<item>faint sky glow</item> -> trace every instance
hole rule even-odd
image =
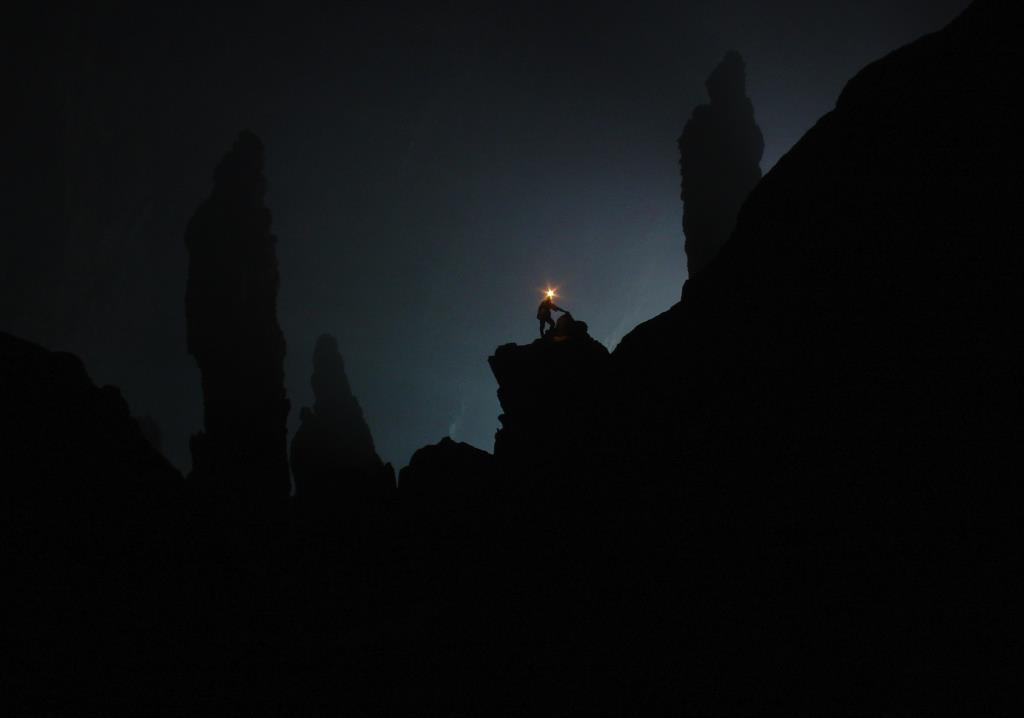
[[[695,105],[705,102],[704,79],[728,49],[738,49],[747,60],[748,88],[766,142],[765,171],[834,104],[846,81],[866,63],[952,20],[968,0],[845,0],[766,3],[667,0],[631,3],[428,4],[408,10],[372,3],[305,6],[258,4],[243,11],[213,6],[138,4],[120,10],[98,5],[63,23],[40,11],[40,47],[61,50],[30,59],[53,74],[36,82],[30,102],[55,112],[66,142],[53,167],[65,175],[70,242],[36,242],[40,267],[57,255],[59,270],[35,275],[9,247],[0,258],[8,277],[46,298],[4,309],[2,328],[81,355],[97,382],[120,385],[134,412],[158,419],[171,460],[188,468],[188,436],[202,424],[198,374],[184,348],[185,222],[210,189],[212,169],[243,127],[263,137],[282,280],[278,314],[289,345],[285,368],[293,432],[301,406],[311,405],[311,354],[318,334],[334,333],[382,458],[401,468],[416,449],[447,435],[491,451],[500,410],[487,358],[501,344],[531,342],[537,335],[536,307],[546,287],[557,288],[556,300],[611,350],[633,327],[677,302],[685,276],[676,140]],[[50,147],[49,125],[40,125],[39,147]],[[69,95],[45,96],[64,86]]]

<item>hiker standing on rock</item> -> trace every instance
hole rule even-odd
[[[548,289],[544,299],[539,306],[537,313],[537,317],[540,323],[539,327],[541,338],[546,335],[545,328],[545,324],[549,325],[550,329],[554,329],[555,325],[551,315],[552,310],[565,313],[566,310],[562,309],[554,304],[553,299],[555,295],[555,290]]]

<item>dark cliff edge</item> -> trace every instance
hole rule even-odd
[[[774,466],[784,452],[799,448],[801,466],[841,473],[874,466],[860,440],[890,456],[907,452],[884,443],[926,441],[937,450],[951,441],[1004,441],[1013,428],[1021,376],[1019,329],[1013,319],[1024,290],[1019,278],[1024,246],[1013,240],[1020,112],[1012,109],[1021,55],[1000,2],[979,2],[943,31],[924,38],[867,67],[848,84],[837,105],[763,179],[741,211],[736,232],[704,274],[688,281],[681,303],[626,336],[612,357],[628,393],[642,398],[625,401],[639,430],[667,434],[695,458],[737,440],[750,467]],[[752,432],[772,436],[764,451],[742,440]],[[836,443],[851,449],[837,454]]]
[[[976,2],[954,23],[873,63],[851,80],[836,105],[759,183],[740,212],[736,230],[717,258],[685,285],[682,302],[626,336],[612,356],[620,393],[621,428],[648,478],[676,499],[677,519],[696,528],[681,555],[705,554],[734,567],[726,577],[712,563],[702,566],[709,597],[732,598],[736,616],[756,617],[757,639],[732,633],[729,613],[712,614],[708,634],[748,641],[747,657],[723,662],[723,672],[766,662],[813,677],[818,690],[890,690],[899,682],[904,700],[963,700],[965,688],[941,684],[944,672],[969,664],[971,677],[1008,678],[1010,668],[999,639],[1006,578],[1013,570],[1021,513],[1020,460],[1024,343],[1017,315],[1024,299],[1024,246],[1017,240],[1021,112],[1014,107],[1021,74],[1021,49],[1008,2]],[[849,703],[867,705],[873,700],[859,694]]]
[[[87,493],[108,492],[112,495],[138,487],[148,490],[166,482],[182,481],[181,474],[153,448],[116,386],[97,387],[89,377],[80,359],[72,354],[52,351],[0,331],[0,361],[4,441],[2,449],[11,487],[19,494],[41,492],[60,482],[65,489]],[[103,476],[105,482],[89,485],[87,479]]]
[[[1017,315],[1024,304],[1024,246],[1015,233],[1019,202],[1021,52],[1009,2],[976,2],[951,26],[884,57],[852,79],[836,106],[755,187],[719,254],[686,283],[681,303],[632,331],[611,354],[569,316],[532,345],[503,345],[489,358],[503,412],[493,455],[448,439],[417,451],[388,502],[335,494],[353,461],[373,475],[380,463],[335,349],[325,342],[313,411],[326,434],[303,448],[316,470],[308,500],[328,510],[316,517],[283,490],[282,340],[272,309],[278,275],[261,191],[249,205],[260,277],[258,342],[221,332],[224,297],[192,302],[207,396],[206,448],[236,462],[213,511],[205,506],[203,482],[185,482],[153,449],[115,390],[94,388],[77,360],[0,334],[2,464],[15,496],[12,540],[17,625],[11,633],[11,693],[27,695],[14,714],[112,713],[111,707],[150,706],[181,714],[539,715],[1012,715],[1022,667],[1013,621],[1019,593],[1024,342]],[[219,260],[193,277],[194,288],[219,289]],[[201,252],[216,249],[219,222],[192,236]],[[221,505],[253,501],[273,511],[223,511]],[[263,357],[248,375],[234,372],[254,350]]]
[[[174,540],[184,515],[183,476],[152,447],[119,391],[113,386],[96,387],[79,358],[69,353],[53,352],[0,331],[0,464],[6,497],[2,536],[6,577],[5,598],[8,614],[4,634],[12,669],[5,688],[13,714],[43,713],[70,676],[91,676],[114,671],[112,656],[130,656],[138,636],[147,636],[153,659],[173,641],[172,632],[180,625],[168,611],[164,615],[137,610],[139,596],[161,594],[171,605],[180,599],[179,584],[170,578],[179,574],[184,545]],[[23,682],[39,680],[56,692],[35,694],[29,708],[15,701]],[[83,661],[83,650],[102,659]]]

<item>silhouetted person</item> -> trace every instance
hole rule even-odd
[[[553,331],[555,324],[551,315],[551,311],[565,312],[565,310],[556,306],[553,301],[553,295],[548,294],[538,307],[537,316],[539,323],[540,335],[542,339],[546,335],[545,328],[546,323]]]

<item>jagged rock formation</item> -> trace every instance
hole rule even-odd
[[[730,50],[707,79],[706,86],[711,102],[697,107],[678,141],[684,210],[683,221],[688,272],[691,277],[703,270],[718,253],[733,231],[739,209],[761,177],[760,162],[764,147],[763,136],[754,119],[753,105],[746,95],[745,63],[739,53]]]
[[[493,479],[495,469],[493,455],[463,442],[456,442],[449,437],[443,437],[439,443],[423,447],[416,451],[410,460],[410,464],[402,469],[399,476],[399,491],[403,503],[461,505],[479,496]]]
[[[95,680],[127,653],[124,635],[147,636],[133,641],[155,647],[143,654],[153,659],[166,644],[168,626],[177,625],[169,610],[139,610],[135,602],[140,594],[165,596],[169,603],[180,600],[177,583],[168,582],[165,573],[183,549],[172,531],[181,519],[182,476],[147,442],[117,388],[95,386],[78,356],[51,351],[0,331],[0,474],[3,478],[5,510],[0,535],[4,547],[5,607],[17,620],[9,621],[4,632],[5,650],[17,658],[17,670],[5,689],[5,705],[16,714],[35,714],[41,707],[40,693],[34,691],[30,703],[20,705],[18,689],[44,678],[49,690],[57,691],[74,680]]]
[[[838,104],[754,190],[719,258],[687,283],[682,303],[631,333],[610,357],[572,318],[533,345],[500,347],[491,359],[505,415],[494,459],[448,441],[421,451],[405,475],[412,490],[421,476],[487,476],[474,500],[450,512],[396,508],[361,531],[343,532],[344,522],[253,521],[267,541],[240,551],[189,503],[187,531],[170,533],[124,503],[61,506],[61,516],[77,517],[81,549],[54,560],[25,560],[15,572],[15,687],[40,675],[47,685],[14,713],[63,709],[62,697],[89,715],[154,699],[182,714],[215,713],[229,703],[255,714],[286,704],[309,713],[474,715],[503,710],[504,714],[753,715],[944,715],[1015,715],[1019,672],[1015,633],[1022,497],[1020,491],[1024,349],[1016,314],[1024,303],[1024,246],[1016,240],[1021,122],[1015,101],[1024,64],[1011,4],[977,1],[959,21],[865,69],[847,88]],[[21,414],[37,417],[31,433],[56,450],[81,427],[64,430],[62,400],[39,403],[30,389],[5,417],[0,443],[10,458],[18,449]],[[137,516],[146,541],[93,538]],[[23,586],[49,570],[47,602],[28,601]],[[557,506],[539,486],[572,485]],[[153,552],[154,538],[170,535],[175,554]],[[18,562],[37,535],[10,544]],[[44,509],[60,493],[39,488]],[[76,498],[89,496],[93,484],[78,482]]]
[[[560,466],[570,457],[578,461],[581,457],[579,450],[597,445],[599,428],[594,419],[602,414],[602,387],[606,380],[610,364],[608,350],[588,334],[586,324],[563,313],[552,332],[528,345],[507,344],[498,348],[488,361],[498,383],[498,396],[503,412],[499,419],[502,425],[495,437],[495,457],[507,465],[533,471],[546,466]]]
[[[741,211],[735,234],[713,267],[688,281],[682,302],[629,334],[615,351],[615,361],[641,386],[666,381],[663,406],[649,405],[635,419],[645,432],[669,415],[700,418],[680,432],[700,431],[695,447],[729,440],[737,431],[778,434],[784,418],[800,448],[800,467],[809,468],[808,457],[834,456],[822,469],[841,470],[853,457],[859,462],[872,460],[869,451],[838,454],[822,448],[802,453],[827,437],[829,447],[888,437],[960,436],[1006,415],[1006,395],[991,384],[995,377],[1014,387],[1019,375],[1011,309],[1023,292],[1014,272],[1022,264],[1022,246],[1005,240],[1015,189],[1013,163],[1021,146],[1007,110],[1012,93],[1002,74],[1019,58],[999,20],[1001,3],[979,1],[944,31],[924,38],[863,69],[845,88],[834,111],[825,116],[763,179]],[[763,448],[774,453],[779,445],[769,441]]]
[[[56,496],[63,492],[83,492],[96,495],[116,494],[128,487],[154,488],[158,483],[180,481],[181,475],[150,445],[117,388],[110,386],[97,388],[90,379],[80,359],[74,355],[50,351],[0,331],[0,390],[4,398],[0,405],[3,419],[0,464],[8,468],[14,487],[29,492],[45,490]]]
[[[995,642],[1000,619],[987,610],[1006,591],[999,577],[1015,569],[1000,546],[1017,545],[1021,502],[1021,457],[1024,363],[1018,308],[1024,305],[1024,246],[1009,231],[1019,216],[1020,111],[1015,110],[1022,65],[1018,31],[1009,2],[976,2],[953,24],[866,67],[847,85],[837,104],[758,185],[741,211],[735,232],[714,263],[687,282],[681,303],[627,335],[612,357],[623,390],[621,430],[643,449],[628,456],[642,475],[661,478],[693,537],[679,547],[701,592],[692,594],[689,606],[706,612],[701,644],[742,642],[747,659],[704,656],[704,666],[734,676],[764,665],[776,666],[774,690],[799,692],[810,682],[850,713],[867,712],[879,697],[856,696],[854,685],[886,686],[911,703],[950,698],[941,677],[965,661],[990,680],[1000,674]],[[759,638],[733,628],[737,614],[756,626]],[[710,609],[728,600],[732,615]],[[784,678],[800,674],[800,688]]]
[[[318,338],[314,352],[312,381],[315,401],[312,409],[304,407],[301,411],[301,424],[291,443],[291,463],[298,500],[321,511],[336,511],[343,508],[356,508],[368,502],[386,500],[395,493],[394,472],[390,464],[385,465],[376,453],[372,436],[358,401],[352,393],[336,339],[325,333]]]
[[[213,192],[190,219],[185,239],[190,258],[186,302],[188,351],[194,356],[201,373],[204,404],[204,431],[192,437],[193,476],[240,503],[265,503],[287,499],[290,489],[286,441],[286,421],[289,405],[284,389],[283,362],[286,346],[275,312],[279,282],[275,235],[270,234],[271,214],[264,201],[266,182],[263,172],[264,152],[262,143],[252,132],[243,132],[215,170]]]

